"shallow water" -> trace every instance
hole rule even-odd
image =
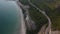
[[[0,1],[0,34],[16,34],[17,33],[18,23],[19,25],[18,20],[19,20],[18,17],[18,12],[19,12],[17,8],[17,6],[15,2],[10,2],[4,1]]]

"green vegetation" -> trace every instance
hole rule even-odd
[[[29,10],[30,15],[33,20],[34,20],[37,27],[37,28],[34,32],[36,31],[37,33],[43,25],[47,23],[47,20],[45,16],[39,12],[37,12],[39,11],[34,8],[32,6]]]
[[[40,8],[41,10],[44,10],[48,16],[51,18],[51,21],[52,21],[52,30],[57,30],[57,29],[60,30],[60,10],[58,10],[58,8],[56,8],[56,5],[59,4],[60,0],[31,0],[32,3],[35,4],[37,7]],[[42,25],[46,24],[48,22],[45,16],[39,12],[38,10],[36,10],[36,8],[32,7],[31,5],[29,10],[29,12],[32,19],[36,22],[37,28],[38,30],[35,31],[38,31],[42,27]],[[23,4],[29,4],[27,0],[21,0],[21,1]],[[24,2],[24,1],[26,1]],[[23,2],[24,2],[24,3]],[[26,2],[26,3],[25,3]]]

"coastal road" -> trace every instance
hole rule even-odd
[[[32,3],[31,0],[28,0],[29,4],[38,10],[40,11],[38,12],[40,12],[47,18],[48,22],[49,23],[47,28],[46,29],[45,34],[47,34],[49,31],[49,34],[51,34],[50,30],[51,28],[51,21],[49,17],[45,12],[45,11],[42,10]]]

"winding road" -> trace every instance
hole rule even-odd
[[[45,12],[45,11],[40,10],[40,9],[36,6],[29,0],[28,0],[29,4],[34,7],[38,10],[40,11],[38,12],[40,12],[48,19],[48,23],[49,23],[47,28],[46,29],[45,34],[48,34],[49,31],[49,34],[51,34],[51,21],[49,17]],[[43,27],[44,27],[44,26],[43,25]]]

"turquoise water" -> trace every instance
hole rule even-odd
[[[10,2],[4,1],[0,1],[0,34],[16,34],[17,30],[18,25],[17,27],[18,23],[18,12],[19,12],[17,8],[17,6],[15,2]]]

